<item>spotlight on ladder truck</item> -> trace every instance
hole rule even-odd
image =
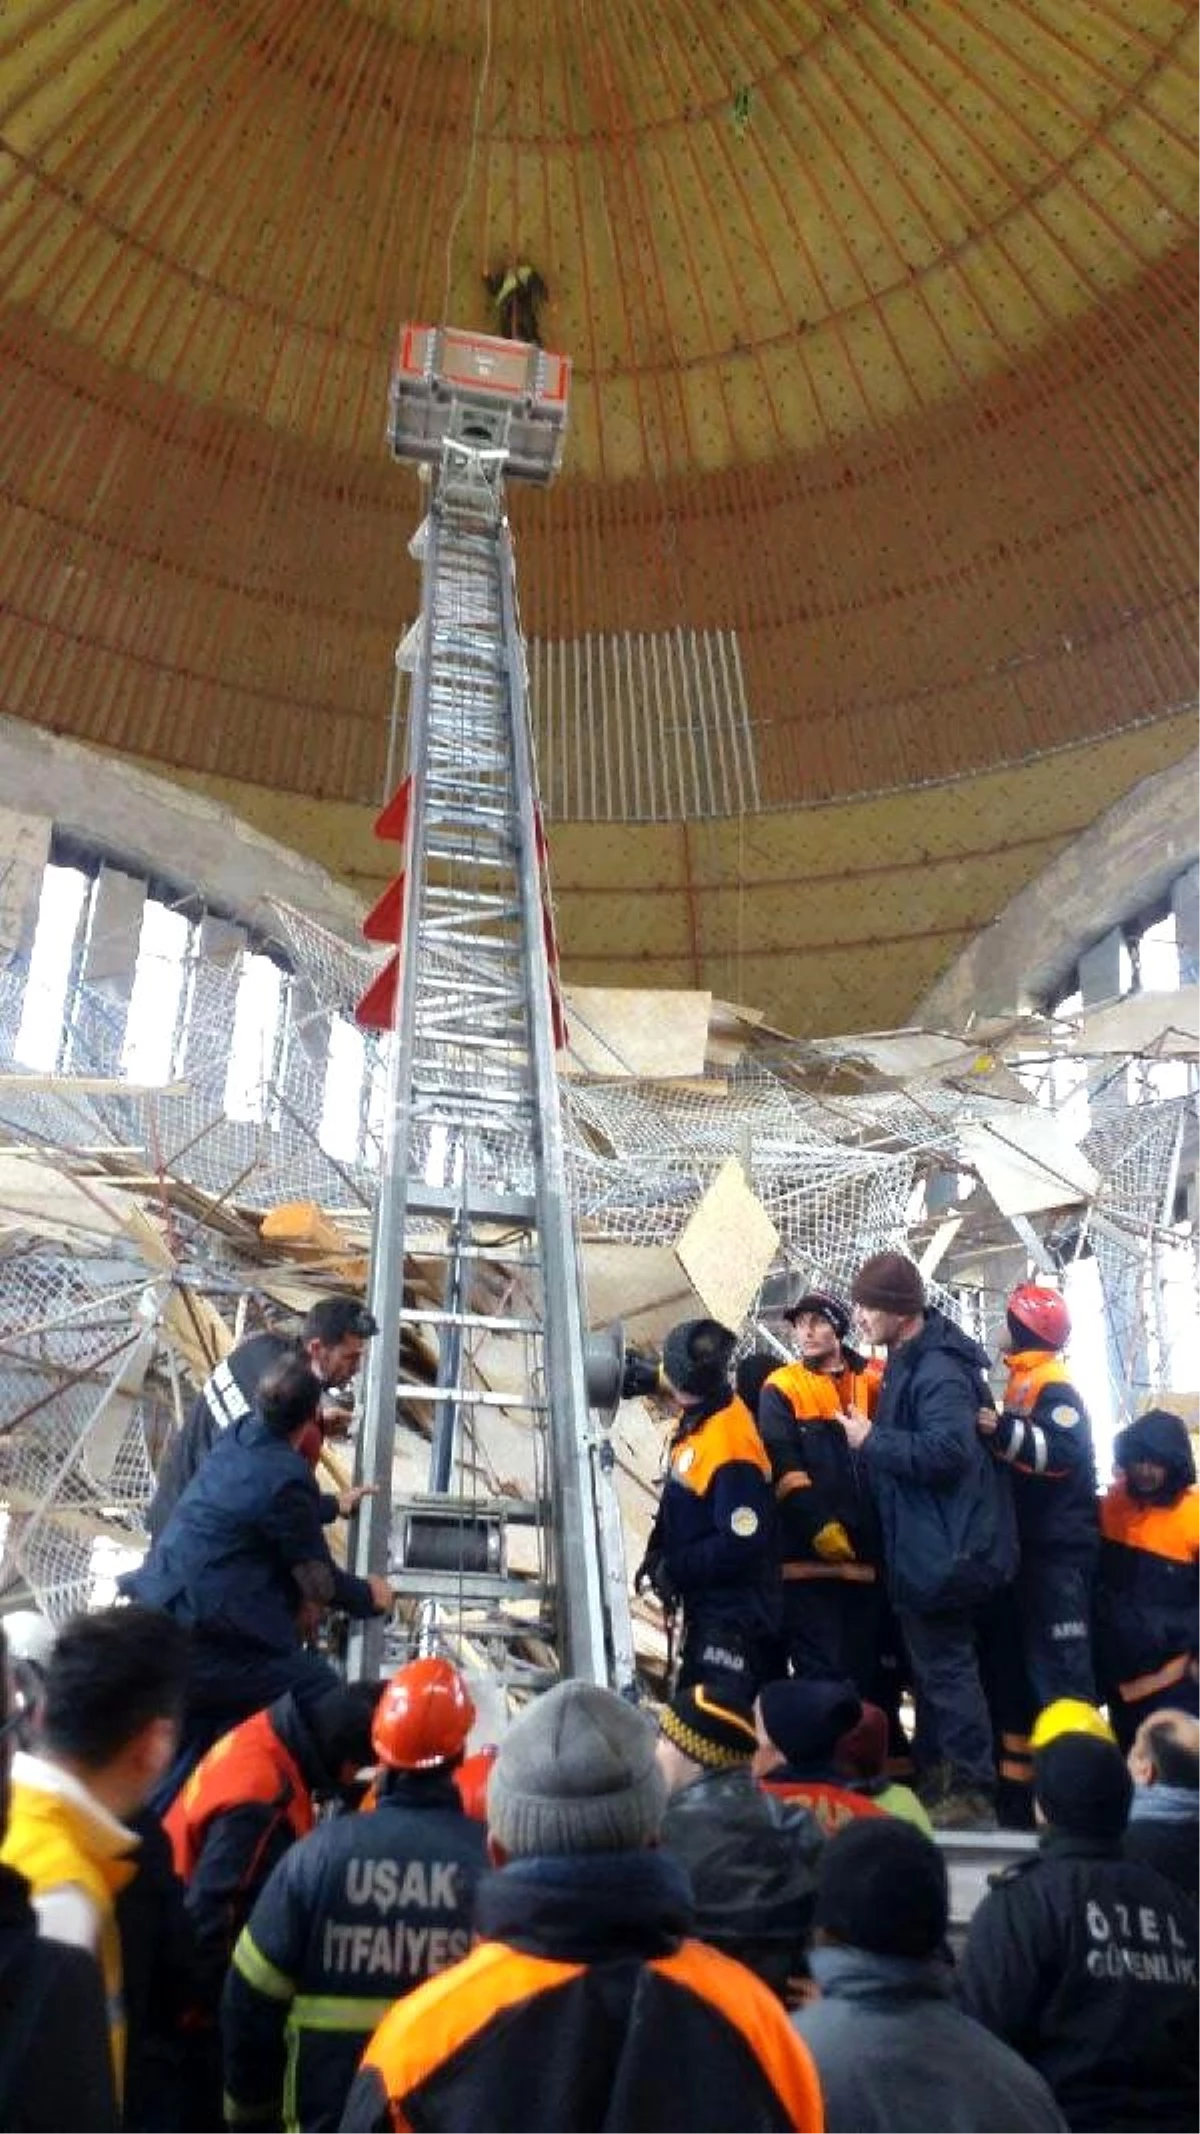
[[[401,332],[389,395],[388,444],[397,459],[416,462],[428,487],[427,515],[409,547],[422,568],[421,607],[397,658],[410,676],[405,773],[375,827],[400,848],[398,871],[363,924],[367,938],[393,951],[357,1007],[360,1025],[391,1034],[369,1299],[381,1331],[368,1350],[358,1473],[379,1491],[361,1507],[354,1542],[354,1569],[387,1572],[427,1646],[478,1653],[508,1687],[532,1688],[528,1645],[553,1653],[554,1670],[631,1686],[634,1658],[610,1425],[620,1393],[624,1349],[618,1331],[587,1337],[555,1060],[565,1029],[504,484],[510,476],[545,486],[563,458],[570,362],[541,348],[440,326],[408,325]],[[426,1490],[392,1493],[397,1399],[420,1417],[431,1446]],[[484,1492],[479,1478],[512,1460],[512,1421],[526,1424],[529,1473],[515,1495]],[[353,1672],[378,1671],[379,1626],[350,1648]],[[414,1349],[437,1361],[432,1381],[401,1367]],[[421,1284],[405,1283],[406,1255],[422,1266]]]

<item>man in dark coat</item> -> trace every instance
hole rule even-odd
[[[1034,1751],[1035,1801],[1044,1832],[1039,1851],[1003,1873],[972,1919],[960,1975],[960,2000],[966,2011],[1007,2042],[1045,2076],[1071,2129],[1194,2130],[1197,2118],[1197,1917],[1194,1904],[1152,1867],[1121,1852],[1133,1785],[1117,1746],[1092,1734],[1064,1732]]]
[[[1101,1686],[1120,1744],[1127,1749],[1139,1724],[1156,1710],[1168,1708],[1196,1714],[1200,1708],[1200,1590],[1196,1581],[1200,1549],[1200,1506],[1192,1445],[1183,1419],[1167,1410],[1151,1409],[1118,1434],[1113,1447],[1117,1478],[1102,1500],[1100,1510],[1101,1541],[1096,1606],[1096,1645]]]
[[[289,1691],[303,1707],[339,1684],[330,1662],[304,1646],[310,1619],[331,1606],[359,1619],[389,1610],[393,1596],[383,1577],[354,1578],[333,1560],[324,1536],[319,1489],[298,1441],[317,1419],[321,1384],[300,1358],[283,1363],[260,1387],[258,1408],[223,1433],[189,1485],[161,1537],[140,1567],[118,1581],[123,1593],[171,1616],[192,1634],[187,1716],[179,1756],[154,1805],[166,1805],[201,1754],[220,1734]]]
[[[917,1701],[917,1756],[931,1819],[943,1828],[995,1828],[992,1726],[978,1665],[973,1610],[1012,1580],[1017,1564],[1016,1530],[1008,1477],[984,1451],[977,1431],[978,1413],[987,1398],[984,1351],[938,1310],[928,1307],[919,1270],[903,1253],[883,1252],[864,1263],[851,1290],[864,1335],[889,1354],[875,1419],[851,1409],[842,1423],[851,1446],[861,1447],[880,1516],[888,1584],[911,1663]]]
[[[820,1863],[809,1968],[821,1994],[792,2017],[793,2024],[818,2064],[828,2134],[941,2134],[941,2130],[1033,2130],[1033,2134],[1049,2134],[1065,2125],[1046,2081],[1010,2048],[954,2006],[946,1942],[949,1906],[946,1867],[933,1842],[918,1830],[887,1817],[848,1826],[829,1841]]]
[[[659,1759],[670,1793],[660,1841],[686,1868],[696,1904],[695,1932],[700,1938],[746,1964],[783,1999],[790,1981],[802,1974],[822,1839],[820,1826],[808,1807],[766,1795],[751,1774],[758,1743],[753,1710],[733,1704],[718,1690],[698,1683],[680,1692],[660,1716]]]

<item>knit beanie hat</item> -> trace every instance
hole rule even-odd
[[[811,1289],[802,1293],[782,1315],[785,1320],[794,1323],[803,1313],[823,1316],[833,1328],[840,1341],[845,1339],[850,1330],[850,1314],[845,1303],[838,1297],[830,1292],[815,1289]]]
[[[871,1781],[883,1777],[886,1770],[889,1745],[889,1729],[887,1716],[883,1709],[870,1703],[863,1703],[857,1723],[839,1737],[835,1745],[832,1760],[835,1771],[856,1781]]]
[[[653,1843],[659,1833],[668,1791],[656,1760],[653,1722],[641,1711],[608,1689],[574,1679],[554,1686],[529,1706],[503,1739],[487,1789],[487,1822],[490,1836],[512,1857],[634,1850]]]
[[[715,1393],[728,1383],[729,1368],[738,1338],[714,1319],[698,1319],[679,1324],[670,1331],[664,1343],[662,1361],[664,1375],[676,1392],[700,1398]]]
[[[749,1764],[758,1746],[752,1709],[714,1690],[696,1685],[680,1691],[660,1716],[659,1724],[663,1736],[693,1761],[707,1769],[727,1769]]]
[[[766,1735],[790,1765],[800,1768],[828,1764],[840,1738],[860,1720],[862,1702],[852,1683],[797,1679],[772,1681],[760,1690],[758,1702]]]
[[[1134,1784],[1118,1747],[1088,1734],[1067,1733],[1058,1735],[1033,1756],[1034,1796],[1051,1828],[1098,1840],[1117,1840],[1121,1835],[1127,1822]]]
[[[846,1825],[825,1844],[820,1857],[813,1923],[844,1944],[881,1954],[919,1959],[935,1955],[945,1936],[949,1912],[946,1868],[935,1844],[921,1831],[898,1817],[859,1818]]]
[[[858,1305],[907,1317],[924,1312],[926,1305],[924,1284],[916,1264],[904,1253],[888,1251],[871,1256],[859,1269],[852,1286],[852,1300]]]

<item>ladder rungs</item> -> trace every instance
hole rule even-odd
[[[540,1525],[549,1518],[549,1504],[547,1499],[522,1499],[503,1497],[462,1497],[427,1491],[392,1499],[392,1513],[444,1517],[451,1523],[461,1520],[495,1519],[523,1525]]]
[[[519,1393],[480,1391],[471,1388],[439,1386],[401,1380],[397,1382],[397,1398],[407,1401],[421,1401],[436,1404],[443,1402],[469,1406],[482,1406],[536,1413],[548,1412],[549,1404],[546,1400],[526,1397]]]
[[[466,1328],[478,1330],[537,1335],[541,1336],[545,1329],[541,1321],[528,1318],[508,1317],[468,1312],[454,1312],[441,1309],[418,1307],[404,1307],[399,1314],[401,1323]]]

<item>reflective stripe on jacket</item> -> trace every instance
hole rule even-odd
[[[1012,1480],[1014,1506],[1023,1549],[1044,1554],[1094,1555],[1098,1540],[1098,1511],[1091,1429],[1087,1409],[1057,1352],[1028,1349],[1006,1356],[1009,1374],[995,1433],[987,1442],[995,1457],[1007,1463]]]

